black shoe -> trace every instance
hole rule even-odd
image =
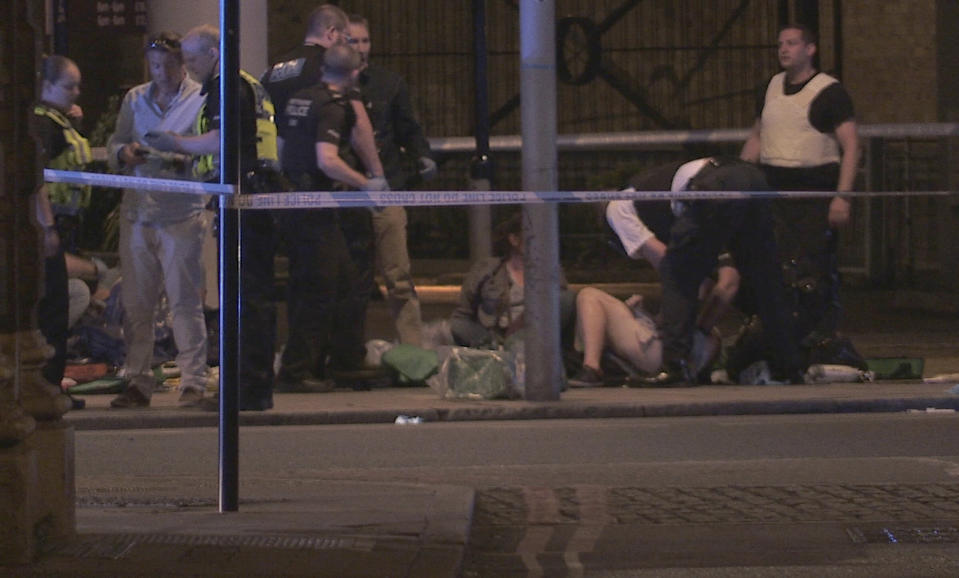
[[[695,379],[685,361],[679,361],[677,362],[669,362],[665,364],[662,371],[654,376],[628,381],[629,387],[662,388],[667,388],[690,387],[696,385]]]
[[[239,397],[239,407],[240,411],[265,411],[273,408],[274,406],[272,395],[272,391],[268,390],[254,394],[249,393],[245,394],[241,391]]]
[[[265,411],[273,408],[273,402],[272,397],[267,397],[251,399],[245,399],[241,396],[239,404],[239,411]],[[219,399],[217,394],[215,396],[203,398],[200,408],[205,411],[212,412],[219,412]]]
[[[68,393],[67,396],[69,397],[71,404],[71,410],[78,410],[86,408],[86,399],[79,399],[73,396]]]
[[[776,371],[770,370],[770,382],[786,385],[805,385],[805,374],[802,370],[794,369],[792,370]]]
[[[325,379],[306,378],[302,379],[275,379],[273,390],[276,393],[327,393],[332,391],[336,388],[333,380]]]
[[[356,391],[368,391],[375,388],[385,388],[393,385],[393,376],[385,367],[379,366],[362,366],[345,369],[337,368],[329,370],[336,387],[351,388]]]
[[[597,370],[591,367],[584,365],[577,374],[568,380],[569,387],[578,388],[586,388],[603,387],[605,383],[603,375]]]

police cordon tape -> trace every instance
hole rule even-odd
[[[834,197],[836,192],[824,191],[687,191],[678,193],[671,191],[622,191],[394,191],[372,192],[297,192],[239,195],[229,198],[230,207],[247,210],[280,209],[407,206],[457,206],[503,204],[560,203],[592,203],[617,200],[656,201],[679,200],[736,200],[762,198],[789,198]],[[941,196],[954,194],[948,191],[855,193],[847,196]]]
[[[591,203],[616,200],[659,201],[672,200],[730,200],[756,198],[793,198],[834,197],[836,192],[827,191],[653,191],[618,190],[614,191],[343,191],[339,192],[319,191],[306,191],[251,194],[235,194],[236,187],[228,185],[94,173],[45,169],[44,176],[48,182],[59,182],[116,188],[135,188],[158,192],[184,193],[223,196],[233,208],[251,210],[403,206],[456,206],[494,204],[563,203]],[[945,196],[958,194],[954,191],[879,191],[875,192],[853,192],[843,195],[850,197],[880,197]]]
[[[44,169],[44,178],[46,182],[66,183],[114,188],[146,189],[155,192],[185,193],[206,195],[213,194],[217,195],[234,194],[235,186],[174,179],[162,179],[120,175],[100,173]]]

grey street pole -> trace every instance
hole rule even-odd
[[[525,310],[526,328],[525,349],[526,365],[525,398],[532,401],[549,401],[559,399],[560,384],[563,378],[560,360],[559,313],[560,269],[558,255],[558,212],[556,203],[524,204],[523,219],[525,247]],[[524,191],[553,191],[558,189],[557,163],[556,62],[555,35],[555,0],[521,0],[520,5],[520,75],[522,138],[522,173]]]

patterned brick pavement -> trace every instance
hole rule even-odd
[[[474,520],[476,526],[597,523],[605,525],[618,524],[730,524],[821,522],[860,523],[952,519],[959,520],[959,484],[883,484],[879,485],[825,485],[689,487],[663,488],[578,486],[555,488],[492,488],[478,492]]]
[[[477,492],[472,530],[463,573],[467,578],[524,576],[583,576],[606,571],[629,571],[637,569],[731,568],[752,567],[774,577],[780,566],[807,567],[842,566],[839,576],[898,577],[907,569],[915,575],[956,576],[959,567],[959,484],[893,484],[859,485],[823,485],[687,487],[666,488],[582,486],[548,487],[497,487]],[[940,546],[949,550],[921,550],[930,557],[914,567],[902,559],[894,564],[883,558],[885,550],[865,550],[882,545]]]

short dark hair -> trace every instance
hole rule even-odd
[[[492,249],[495,256],[504,258],[509,256],[512,251],[512,245],[509,239],[509,235],[522,235],[522,213],[517,212],[504,221],[500,223],[495,227],[493,232]]]
[[[368,19],[361,15],[356,13],[351,13],[348,18],[348,23],[352,25],[360,25],[369,30],[369,23]]]
[[[340,8],[331,4],[323,4],[314,9],[311,13],[308,19],[308,27],[307,34],[321,34],[331,27],[340,30],[344,30],[347,25],[347,17],[345,12]]]
[[[323,67],[323,77],[326,78],[336,79],[347,78],[353,71],[358,69],[361,63],[360,55],[353,48],[346,44],[337,44],[328,48],[324,54]]]
[[[152,50],[159,51],[172,54],[182,61],[181,37],[178,33],[170,31],[163,31],[149,36],[145,45],[145,51],[148,52]]]
[[[781,26],[778,31],[778,34],[785,30],[796,30],[800,31],[802,39],[805,44],[818,44],[818,38],[816,33],[809,27],[803,24],[797,23],[792,23]]]
[[[50,55],[45,57],[42,64],[41,79],[52,84],[56,83],[67,68],[71,66],[77,66],[75,62],[69,58],[61,55]]]

